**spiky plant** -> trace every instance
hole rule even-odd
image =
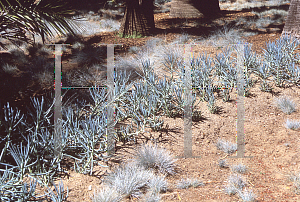
[[[116,188],[109,187],[105,187],[97,191],[97,193],[94,193],[94,195],[92,199],[93,202],[117,202],[121,201],[122,197],[115,189]]]
[[[185,178],[187,179],[182,179],[177,183],[176,187],[180,189],[187,189],[191,187],[197,188],[195,187],[197,187],[205,185],[203,184],[205,183],[201,182],[197,179]]]
[[[148,188],[149,186],[148,192],[152,192],[157,193],[164,192],[166,191],[168,186],[167,182],[165,178],[165,176],[155,176],[155,177],[150,179],[148,182]]]
[[[281,97],[275,99],[275,103],[279,109],[286,114],[290,114],[295,111],[296,111],[296,106],[295,102],[290,99],[290,98],[285,96],[281,96]]]
[[[69,191],[68,192],[68,187],[66,193],[65,192],[64,186],[62,181],[61,180],[58,186],[56,186],[53,182],[53,184],[56,194],[48,187],[49,195],[48,193],[49,197],[50,195],[51,201],[58,202],[62,202],[67,200]]]
[[[123,164],[118,167],[113,171],[115,172],[110,173],[105,180],[106,184],[111,187],[115,188],[119,194],[124,196],[125,197],[140,197],[142,194],[142,190],[146,188],[150,180],[155,177],[154,173],[150,170],[146,170],[142,167],[134,163],[126,163],[128,164]]]
[[[236,151],[237,149],[237,145],[229,142],[230,141],[218,140],[217,144],[216,142],[217,149],[221,150],[228,154],[230,154]]]
[[[228,168],[229,166],[226,161],[226,159],[222,159],[218,161],[218,163],[219,167],[224,168]]]
[[[225,189],[225,192],[230,195],[233,195],[237,193],[242,190],[243,190],[243,189],[247,184],[245,180],[246,179],[243,179],[241,175],[237,174],[233,174],[235,175],[230,175],[228,179],[228,184]]]
[[[300,122],[298,121],[291,120],[287,119],[286,124],[285,123],[286,128],[294,130],[296,130],[300,128]]]
[[[247,170],[247,166],[246,166],[242,164],[237,164],[239,165],[235,165],[231,167],[231,170],[234,172],[241,173],[242,174],[246,172]]]
[[[150,144],[148,144],[143,146],[138,149],[134,159],[137,164],[142,166],[146,168],[147,169],[155,169],[159,171],[164,174],[174,174],[175,172],[175,161],[168,151],[162,148],[160,148],[156,145]]]
[[[256,197],[252,190],[248,190],[246,187],[243,191],[239,190],[238,189],[238,194],[241,199],[245,202],[252,202],[256,201],[255,198]]]

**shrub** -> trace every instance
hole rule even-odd
[[[144,47],[147,49],[152,50],[160,44],[162,43],[162,39],[160,38],[154,38],[147,40],[147,41]]]
[[[134,54],[138,52],[140,49],[140,48],[136,46],[131,46],[133,47],[130,47],[128,51],[131,53],[135,53]]]
[[[187,179],[182,179],[177,183],[176,187],[180,189],[187,189],[191,187],[197,188],[195,187],[203,186],[204,184],[204,183],[199,181],[198,179],[194,179],[186,178]]]
[[[176,43],[180,44],[184,44],[187,43],[190,38],[189,34],[185,33],[181,33],[183,34],[179,36],[174,40],[173,44],[178,44]]]
[[[15,65],[8,64],[4,64],[2,67],[2,70],[6,73],[12,75],[16,74],[19,70]]]
[[[294,190],[296,194],[300,194],[300,173],[296,173],[298,174],[292,174],[289,178],[289,180],[293,181],[294,189]]]
[[[234,174],[234,175],[229,176],[228,180],[228,184],[225,189],[225,192],[230,195],[232,194],[232,195],[236,194],[239,190],[241,190],[247,185],[245,181],[242,177],[242,176],[238,174]]]
[[[147,192],[145,196],[144,195],[144,200],[141,201],[148,202],[159,202],[161,201],[161,197],[159,193],[155,192]]]
[[[28,201],[32,198],[35,197],[36,186],[37,182],[36,180],[32,180],[31,179],[29,183],[23,183],[19,178],[17,173],[12,172],[12,169],[7,169],[5,170],[0,172],[0,188],[1,186],[0,193],[0,201]]]
[[[115,66],[115,67],[117,70],[118,71],[126,71],[127,75],[129,75],[130,73],[129,79],[130,81],[134,81],[135,79],[140,78],[139,74],[141,74],[141,72],[139,68],[139,64],[140,66],[138,59],[134,57],[122,58],[124,57],[116,57]],[[137,55],[142,54],[139,51]]]
[[[135,159],[134,159],[137,164],[144,167],[146,169],[155,169],[164,174],[168,175],[168,174],[172,175],[175,174],[175,164],[174,164],[176,160],[171,156],[169,152],[162,148],[158,148],[157,145],[148,144],[143,146],[138,149],[136,154],[134,155]]]
[[[220,159],[218,163],[219,167],[224,168],[225,168],[229,167],[227,163],[226,164],[226,159],[221,159],[221,161]]]
[[[154,173],[150,170],[146,170],[142,167],[134,163],[126,163],[128,164],[123,164],[116,168],[115,171],[110,174],[105,180],[106,183],[111,187],[115,188],[120,195],[124,195],[124,197],[128,197],[131,196],[139,198],[142,194],[142,189],[146,188],[150,180],[155,177]]]
[[[299,121],[295,121],[287,119],[286,124],[285,123],[286,128],[294,130],[296,130],[300,128],[300,122]]]
[[[248,190],[246,187],[243,191],[239,190],[238,189],[238,194],[241,199],[245,202],[251,202],[255,201],[255,197],[256,197],[252,190]]]
[[[278,39],[274,42],[268,42],[266,45],[266,49],[263,49],[264,54],[263,52],[264,59],[269,67],[270,67],[270,71],[273,76],[273,82],[274,80],[276,86],[283,87],[285,82],[288,82],[292,77],[292,81],[293,80],[295,76],[293,72],[294,72],[294,63],[296,63],[299,59],[299,54],[295,54],[295,50],[296,50],[300,43],[300,41],[296,38],[286,34],[283,35],[283,36]]]
[[[240,31],[236,29],[233,28],[235,27],[229,27],[226,25],[225,25],[220,29],[218,29],[211,32],[213,33],[209,36],[208,40],[213,46],[218,47],[226,46],[230,44],[234,44],[237,43],[242,40],[241,37]]]
[[[57,202],[66,201],[68,197],[68,189],[67,187],[67,192],[65,196],[65,193],[64,186],[62,181],[61,180],[58,186],[58,188],[53,182],[53,184],[55,191],[58,194],[55,194],[49,187],[48,190],[50,194],[51,200],[56,202],[57,200]]]
[[[237,145],[235,144],[233,144],[228,141],[222,140],[218,140],[217,145],[216,143],[217,149],[218,149],[223,151],[228,154],[234,153],[237,149]]]
[[[106,47],[100,46],[101,47],[86,46],[80,51],[75,53],[73,57],[75,62],[77,62],[79,66],[89,67],[93,65],[94,64],[100,64],[103,62],[103,58],[107,57],[106,56]]]
[[[168,188],[167,180],[166,182],[165,176],[155,176],[155,177],[150,179],[147,184],[149,188],[148,189],[149,192],[153,192],[158,193],[167,191],[167,186]]]
[[[181,49],[177,46],[164,46],[161,50],[163,51],[160,53],[160,57],[162,62],[161,62],[167,70],[168,70],[172,73],[176,71],[181,63],[182,63],[183,58],[183,54],[182,49]]]
[[[247,166],[246,166],[242,164],[237,164],[239,165],[235,165],[231,167],[231,170],[234,172],[241,173],[242,174],[246,172],[247,170]]]
[[[42,72],[38,72],[32,77],[38,80],[39,84],[41,84],[41,86],[46,87],[53,85],[53,72],[46,71]]]
[[[103,188],[96,193],[94,193],[94,195],[92,199],[93,202],[118,202],[122,200],[122,196],[120,196],[120,195],[114,188],[110,187],[107,187]]]
[[[291,100],[290,99],[290,98],[282,96],[283,97],[277,98],[275,99],[275,103],[280,110],[286,114],[290,114],[295,111],[296,111],[296,104]]]
[[[104,31],[118,31],[120,27],[120,23],[118,21],[111,19],[104,19],[100,20],[100,26],[103,30]]]

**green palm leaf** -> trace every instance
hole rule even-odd
[[[76,30],[84,30],[75,21],[71,19],[73,10],[69,9],[71,6],[61,0],[6,0],[0,3],[0,38],[5,38],[17,45],[19,41],[20,42],[32,43],[33,41],[26,34],[26,32],[32,35],[37,34],[41,36],[44,44],[45,40],[45,37],[54,37],[53,29],[58,35],[65,35],[70,34],[75,35]],[[3,49],[6,46],[0,41],[0,45]]]

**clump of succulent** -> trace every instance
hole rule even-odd
[[[150,170],[146,170],[142,167],[134,163],[126,163],[128,164],[123,164],[118,167],[111,173],[106,177],[105,182],[107,185],[113,188],[121,195],[125,197],[134,197],[138,198],[142,196],[143,192],[144,191],[141,191],[146,189],[149,183],[152,178],[155,178],[155,174],[151,171]]]
[[[204,186],[204,183],[200,181],[197,179],[185,178],[184,180],[183,178],[177,183],[176,187],[180,189],[187,189],[191,187],[195,188],[200,186]]]
[[[299,79],[299,75],[295,75],[295,67],[294,64],[299,61],[299,54],[295,54],[295,50],[297,50],[300,43],[298,39],[289,35],[285,33],[284,35],[275,41],[266,43],[266,49],[263,49],[263,55],[267,65],[270,69],[270,73],[272,74],[275,85],[279,87],[283,87],[285,82],[295,81],[295,76]]]
[[[237,145],[232,143],[228,141],[223,140],[219,139],[221,140],[218,140],[217,144],[216,142],[217,149],[221,150],[228,154],[230,154],[234,153],[237,149]]]
[[[246,166],[242,164],[238,164],[238,165],[231,166],[231,170],[234,172],[238,173],[243,174],[247,171],[247,166]]]
[[[280,97],[275,99],[275,103],[280,110],[286,114],[291,114],[291,113],[296,111],[296,106],[295,102],[290,99],[290,98],[286,96],[282,96]]]
[[[154,169],[166,175],[171,175],[175,174],[175,160],[166,149],[160,148],[156,145],[152,144],[145,144],[137,150],[136,154],[134,154],[134,160],[138,165],[142,166],[147,169]]]
[[[218,162],[219,167],[222,168],[228,168],[229,166],[226,161],[226,159],[220,159]]]
[[[128,51],[131,53],[136,54],[140,49],[140,48],[136,46],[131,46],[133,47],[130,47]]]
[[[64,186],[62,181],[61,180],[58,186],[56,186],[53,182],[54,189],[56,193],[56,195],[48,186],[48,192],[49,190],[51,200],[54,201],[66,201],[68,197],[69,191],[67,187],[67,191],[64,190]]]
[[[300,174],[299,172],[295,174],[291,174],[293,175],[289,176],[289,181],[290,179],[293,183],[294,187],[294,192],[299,195],[300,193]]]
[[[300,127],[300,122],[295,120],[291,120],[287,119],[286,124],[285,123],[286,128],[294,130],[298,130]]]
[[[151,189],[151,191],[159,193],[160,192],[166,192],[168,187],[168,184],[165,178],[165,176],[161,175],[157,175],[156,177],[149,180],[148,185],[150,191]]]
[[[246,187],[244,190],[238,190],[238,194],[241,199],[245,202],[252,202],[256,201],[256,196],[253,192],[252,190],[248,190]]]
[[[94,193],[94,195],[92,199],[93,202],[118,202],[122,200],[122,196],[117,192],[115,188],[106,186],[106,187],[103,188]]]
[[[225,192],[230,195],[234,195],[234,194],[238,193],[238,191],[243,189],[247,184],[245,180],[246,179],[243,179],[241,175],[237,174],[232,174],[234,175],[229,176],[228,181],[228,183],[225,189]]]

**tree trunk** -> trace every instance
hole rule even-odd
[[[285,24],[282,34],[286,34],[291,35],[300,39],[300,0],[292,0],[289,8],[288,13]]]
[[[220,12],[219,1],[220,0],[172,0],[170,13],[169,17],[189,18],[194,18],[201,17],[205,16],[210,17],[214,16]]]
[[[154,32],[155,27],[154,18],[154,8],[153,1],[155,0],[139,0],[142,1],[141,7],[142,11],[142,12],[144,15],[147,21],[147,25],[148,23],[150,34],[153,30]]]
[[[126,7],[124,17],[122,21],[121,26],[119,30],[119,34],[123,37],[130,36],[139,36],[137,35],[145,36],[149,35],[155,27],[154,23],[153,6],[153,0],[126,0]]]

